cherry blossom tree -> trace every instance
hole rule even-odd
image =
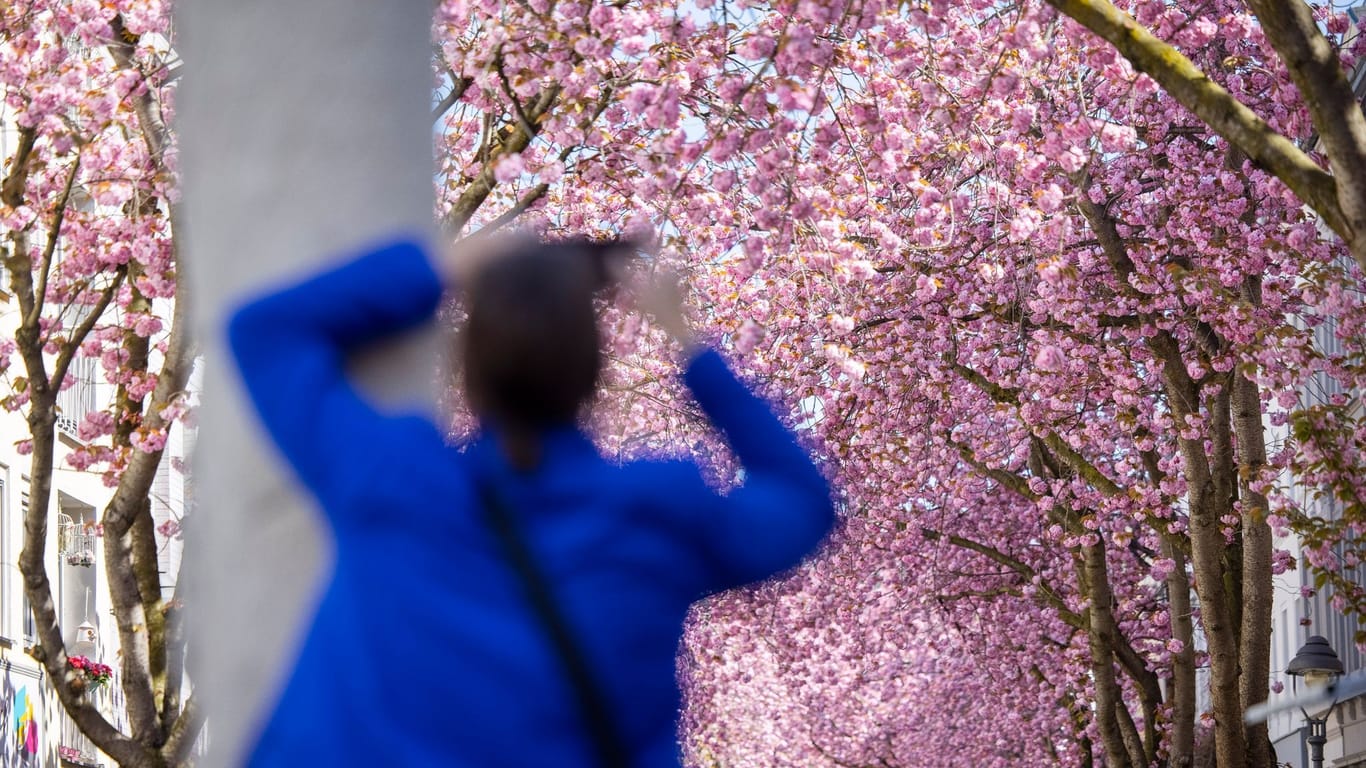
[[[1274,175],[1343,242],[1359,265],[1366,267],[1361,237],[1362,205],[1361,159],[1366,151],[1366,125],[1352,81],[1360,69],[1362,37],[1349,18],[1329,4],[1248,2],[1245,6],[1209,6],[1175,15],[1149,4],[1120,9],[1105,2],[1048,2],[1110,43],[1138,70],[1148,73],[1178,102],[1262,169]],[[1305,303],[1316,307],[1303,322],[1319,336],[1322,348],[1302,351],[1294,365],[1308,365],[1318,372],[1301,391],[1300,405],[1289,414],[1294,442],[1283,461],[1293,470],[1297,487],[1290,493],[1274,494],[1271,521],[1283,534],[1289,522],[1303,537],[1303,551],[1317,587],[1330,586],[1334,609],[1361,616],[1365,594],[1358,565],[1362,554],[1357,540],[1364,526],[1361,481],[1363,355],[1359,272],[1338,268],[1321,269],[1311,262],[1300,273],[1306,292]],[[1254,29],[1260,46],[1242,55],[1219,60],[1188,58],[1193,30],[1211,30],[1230,21]],[[1294,98],[1267,105],[1250,98],[1237,87],[1273,76],[1294,83]],[[1299,127],[1283,120],[1287,112],[1299,112]],[[1235,753],[1236,745],[1221,745],[1226,760]],[[1206,75],[1221,69],[1233,72],[1227,79]],[[1291,408],[1294,398],[1283,391],[1281,404]],[[1357,644],[1366,643],[1366,632],[1357,632]],[[1288,416],[1275,414],[1273,420],[1284,424]]]
[[[170,47],[168,8],[161,2],[30,1],[6,3],[0,11],[0,57],[6,112],[17,130],[17,143],[5,161],[0,211],[4,225],[3,254],[9,289],[18,305],[18,325],[0,360],[12,388],[3,405],[24,415],[31,431],[19,450],[30,453],[31,504],[25,516],[20,566],[38,637],[32,653],[43,666],[61,704],[84,734],[123,766],[185,765],[203,720],[193,697],[184,695],[184,633],[178,599],[164,599],[156,554],[169,531],[155,531],[149,496],[170,427],[187,409],[185,387],[192,355],[177,303],[178,267],[174,242],[176,211],[173,140],[167,126],[172,108],[176,59]],[[129,729],[121,731],[85,696],[82,672],[69,660],[63,637],[75,629],[60,626],[45,557],[55,464],[60,392],[74,383],[73,365],[80,359],[96,359],[116,393],[78,425],[81,444],[67,459],[75,469],[102,473],[113,494],[101,517],[105,568],[122,651],[118,664]]]
[[[1193,62],[1168,41],[1181,38],[1181,29],[1152,6],[1139,6],[1134,17],[1105,2],[1049,2],[1111,44],[1139,70],[1145,71],[1206,125],[1282,181],[1345,244],[1360,265],[1366,266],[1360,233],[1363,220],[1361,158],[1366,155],[1366,129],[1353,76],[1359,72],[1362,38],[1348,16],[1328,4],[1248,2],[1236,17],[1241,25],[1256,23],[1266,37],[1257,55],[1214,62]],[[1328,370],[1316,381],[1313,396],[1290,415],[1297,447],[1289,462],[1311,498],[1326,501],[1340,511],[1330,518],[1308,514],[1290,497],[1277,498],[1286,515],[1274,518],[1281,527],[1292,522],[1305,538],[1305,551],[1319,587],[1329,584],[1335,589],[1334,605],[1340,610],[1361,615],[1366,597],[1356,570],[1362,554],[1356,540],[1363,526],[1362,490],[1359,483],[1362,443],[1359,391],[1362,377],[1360,286],[1341,270],[1309,270],[1303,276],[1323,317],[1309,319],[1310,327],[1326,329],[1329,351],[1316,362]],[[1204,72],[1231,68],[1234,82],[1276,74],[1293,82],[1312,130],[1292,133],[1235,91],[1231,93]],[[1183,19],[1181,23],[1209,28],[1231,19],[1212,6]],[[1356,641],[1366,644],[1366,631]]]
[[[1112,48],[1045,6],[990,3],[702,3],[695,5],[531,3],[506,8],[447,2],[442,9],[443,217],[456,232],[487,230],[518,218],[544,230],[617,234],[653,223],[665,233],[660,260],[691,271],[700,324],[781,402],[801,404],[792,417],[836,472],[848,523],[827,552],[791,579],[700,607],[683,660],[691,695],[685,742],[696,764],[940,764],[944,743],[963,744],[976,763],[1190,764],[1201,725],[1210,725],[1221,764],[1269,765],[1265,731],[1243,728],[1240,711],[1267,694],[1271,573],[1294,563],[1272,547],[1272,525],[1290,512],[1272,482],[1278,470],[1336,454],[1268,444],[1263,420],[1287,422],[1311,371],[1355,387],[1360,367],[1317,348],[1303,327],[1336,321],[1347,335],[1359,324],[1360,273],[1342,266],[1347,246],[1323,238],[1301,204],[1317,202],[1262,149],[1214,131]],[[1281,137],[1325,132],[1256,18],[1236,4],[1146,4],[1136,11]],[[667,382],[652,334],[624,312],[615,330],[617,360],[599,416],[603,448],[627,455],[669,444],[718,455]],[[1036,722],[1005,745],[994,732],[972,739],[950,702],[969,702],[976,722]],[[1362,434],[1348,397],[1314,434]],[[1195,667],[1210,668],[1212,712],[1195,712]],[[1356,477],[1341,465],[1317,468],[1340,479]],[[1337,69],[1352,65],[1351,51],[1334,52]],[[960,654],[918,643],[961,643]]]

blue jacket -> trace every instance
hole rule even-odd
[[[737,382],[715,351],[692,359],[683,378],[711,422],[722,431],[745,469],[744,484],[722,497],[706,486],[696,466],[684,461],[607,462],[579,430],[567,427],[544,434],[543,465],[529,476],[512,472],[488,438],[457,446],[427,417],[382,415],[356,392],[343,370],[347,352],[428,320],[444,287],[419,247],[401,242],[249,304],[232,317],[228,335],[244,382],[272,439],[319,503],[336,537],[335,567],[288,683],[253,752],[252,766],[590,766],[596,760],[562,667],[497,539],[486,528],[473,481],[489,480],[523,522],[524,533],[615,714],[616,724],[641,766],[678,766],[675,657],[685,611],[700,596],[770,576],[795,564],[823,539],[834,520],[826,482],[765,404]]]

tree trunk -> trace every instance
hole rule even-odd
[[[1172,768],[1191,768],[1194,758],[1194,731],[1196,699],[1195,681],[1194,626],[1190,593],[1190,578],[1187,572],[1188,560],[1178,538],[1168,533],[1162,536],[1162,555],[1172,561],[1173,565],[1165,580],[1171,637],[1181,644],[1181,650],[1172,655],[1172,674],[1168,695],[1171,719],[1167,745],[1168,765]],[[1160,465],[1158,455],[1153,451],[1144,451],[1142,460],[1150,482],[1155,488],[1167,477]]]
[[[1238,470],[1243,538],[1241,657],[1241,705],[1244,709],[1267,700],[1270,675],[1270,654],[1273,605],[1272,534],[1267,519],[1269,508],[1266,496],[1250,488],[1250,483],[1260,477],[1266,466],[1265,434],[1258,385],[1242,375],[1234,373],[1232,394],[1233,422],[1238,454]],[[1247,726],[1248,767],[1253,768],[1269,768],[1274,762],[1266,722]],[[1261,286],[1259,278],[1247,278],[1244,287],[1244,298],[1256,305],[1261,304]]]
[[[1246,757],[1240,687],[1240,646],[1238,637],[1241,627],[1235,616],[1239,614],[1236,597],[1241,590],[1241,574],[1231,573],[1228,568],[1242,558],[1229,556],[1231,547],[1223,531],[1225,524],[1222,519],[1230,510],[1235,481],[1230,420],[1230,395],[1226,379],[1217,392],[1206,398],[1207,427],[1205,431],[1211,445],[1208,473],[1202,473],[1201,484],[1190,483],[1193,493],[1190,504],[1192,558],[1203,626],[1209,653],[1211,683],[1210,688],[1215,724],[1215,746],[1218,765],[1241,765]],[[1183,441],[1189,454],[1196,447],[1188,443],[1202,442],[1198,450],[1204,451],[1203,441]]]
[[[1172,638],[1182,643],[1181,651],[1173,655],[1170,689],[1171,723],[1168,746],[1169,764],[1172,768],[1191,768],[1194,757],[1194,728],[1196,712],[1194,626],[1190,596],[1190,583],[1185,555],[1170,537],[1163,537],[1164,555],[1176,563],[1166,580]]]
[[[1091,669],[1096,697],[1094,713],[1098,731],[1106,757],[1106,765],[1115,768],[1138,768],[1144,764],[1142,760],[1134,761],[1120,725],[1119,709],[1124,707],[1122,692],[1115,675],[1112,648],[1114,644],[1114,624],[1111,609],[1113,597],[1110,591],[1103,542],[1083,547],[1081,582],[1091,603],[1087,611]]]
[[[1212,700],[1214,709],[1216,753],[1219,765],[1240,765],[1245,757],[1239,677],[1240,654],[1237,636],[1241,628],[1234,620],[1233,585],[1226,581],[1229,544],[1224,535],[1222,517],[1229,512],[1236,483],[1229,410],[1230,400],[1228,376],[1216,383],[1217,392],[1205,398],[1204,418],[1207,422],[1200,434],[1179,440],[1187,488],[1191,558],[1210,663]],[[1163,362],[1163,379],[1169,405],[1177,425],[1200,416],[1201,390],[1188,374],[1176,340],[1164,333],[1149,339],[1149,345]],[[1206,453],[1206,438],[1212,447]]]

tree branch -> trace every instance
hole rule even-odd
[[[1282,60],[1305,102],[1331,168],[1337,188],[1337,198],[1349,232],[1339,232],[1348,244],[1362,269],[1366,269],[1366,215],[1366,119],[1344,71],[1338,54],[1319,29],[1308,2],[1279,0],[1249,0],[1248,4],[1261,23],[1261,29]]]
[[[103,535],[108,590],[115,615],[121,650],[120,662],[122,690],[125,696],[125,705],[133,735],[147,747],[158,748],[164,740],[154,694],[150,660],[150,644],[146,613],[144,609],[135,572],[132,536],[130,530],[114,531],[106,522]]]
[[[119,66],[136,72],[143,78],[145,87],[134,96],[134,108],[138,116],[139,127],[150,154],[159,171],[165,172],[164,153],[171,140],[172,133],[164,119],[156,89],[132,58],[135,49],[133,44],[126,39],[124,23],[121,14],[116,14],[110,23],[113,34],[108,49]]]
[[[1337,184],[1333,176],[1321,168],[1289,139],[1279,134],[1245,105],[1208,77],[1177,49],[1161,40],[1107,0],[1046,0],[1049,4],[1112,44],[1138,70],[1151,76],[1176,100],[1199,117],[1212,129],[1275,175],[1321,216],[1326,224],[1349,243],[1354,243],[1355,231],[1339,203]],[[1366,266],[1366,256],[1358,254],[1358,261]]]
[[[30,157],[36,141],[37,131],[35,126],[19,128],[18,141],[9,172],[0,185],[0,201],[13,209],[21,206],[27,191],[27,182],[30,169]]]
[[[148,672],[152,686],[153,702],[162,731],[167,724],[163,716],[168,669],[168,657],[166,645],[166,616],[162,595],[157,547],[150,495],[146,502],[135,515],[133,524],[129,530],[132,558],[129,564],[136,580],[147,631],[148,657]]]
[[[544,87],[534,103],[525,110],[529,132],[519,125],[510,125],[503,130],[504,138],[497,143],[496,152],[491,152],[479,174],[473,179],[453,205],[444,222],[444,227],[450,234],[458,234],[469,221],[497,184],[494,174],[494,166],[499,156],[521,152],[528,146],[540,128],[542,119],[557,100],[560,92],[560,86],[556,84]]]
[[[124,687],[133,731],[151,746],[160,746],[164,733],[160,714],[165,705],[158,707],[155,675],[166,662],[164,642],[162,603],[158,581],[148,577],[147,568],[156,569],[154,554],[150,563],[134,556],[133,522],[148,513],[150,491],[165,450],[145,451],[131,448],[130,457],[103,515],[110,595],[119,619],[119,631],[123,650]],[[142,428],[155,432],[169,428],[162,412],[184,389],[193,358],[189,338],[188,302],[183,294],[184,274],[178,267],[175,272],[176,294],[169,338],[157,382],[146,408],[128,399],[121,406],[127,415],[139,415]],[[174,263],[179,267],[179,251],[172,237]],[[146,339],[130,339],[130,343],[140,345]]]
[[[1082,547],[1083,560],[1078,566],[1078,579],[1089,604],[1086,613],[1091,675],[1093,681],[1095,722],[1104,747],[1108,765],[1113,764],[1114,768],[1138,768],[1143,762],[1133,760],[1124,742],[1118,713],[1124,706],[1122,692],[1114,673],[1113,652],[1117,627],[1112,610],[1114,599],[1110,585],[1103,541],[1098,539],[1095,544]]]
[[[20,326],[14,331],[16,346],[25,364],[31,403],[35,395],[40,399],[50,391],[50,384],[38,318],[29,311],[34,306],[34,288],[32,270],[32,258],[29,252],[27,231],[16,230],[10,233],[11,247],[5,262],[5,269],[9,272],[11,289],[20,304]],[[31,407],[30,420],[35,410]]]
[[[164,692],[162,696],[160,717],[163,724],[174,731],[174,722],[181,710],[181,699],[184,677],[185,651],[187,642],[183,601],[184,580],[186,572],[185,559],[182,557],[175,582],[175,592],[170,602],[163,607],[165,618],[165,643],[167,662],[167,672]]]
[[[60,350],[53,364],[52,379],[60,387],[73,360],[81,345],[97,323],[116,295],[126,273],[125,268],[121,265],[115,272],[114,279],[106,286],[89,314],[73,331]]]
[[[184,271],[180,267],[179,249],[172,238],[174,253],[176,293],[170,332],[160,374],[142,419],[142,425],[149,430],[162,430],[169,427],[161,412],[184,391],[193,361],[193,353],[189,330],[188,305],[184,293]],[[103,520],[107,532],[121,533],[130,527],[138,500],[148,497],[163,450],[149,451],[135,451],[120,479],[119,485],[104,513]]]
[[[994,481],[1025,499],[1034,502],[1038,501],[1039,496],[1030,489],[1026,480],[1016,474],[988,466],[979,460],[969,446],[948,438],[945,442],[957,451],[961,459],[985,477]]]
[[[433,123],[438,120],[460,100],[473,82],[472,78],[465,77],[455,78],[452,72],[452,88],[434,108],[432,114]]]
[[[78,154],[67,177],[63,190],[55,204],[55,210],[38,271],[37,283],[34,289],[34,304],[28,311],[33,315],[32,322],[36,323],[46,303],[46,292],[54,257],[59,241],[71,193],[80,168],[80,155]],[[60,383],[61,379],[56,377],[54,371],[54,379]]]
[[[192,694],[186,701],[185,705],[168,731],[166,742],[160,752],[167,764],[178,765],[184,762],[200,733],[204,722],[204,714],[196,696]]]
[[[1050,432],[1036,436],[1057,456],[1095,488],[1108,496],[1122,495],[1123,490],[1097,467],[1070,446],[1055,432]],[[954,370],[989,396],[996,402],[1015,406],[1019,406],[1019,393],[990,381],[980,373],[959,363],[953,363]]]
[[[1038,579],[1039,588],[1036,594],[1070,626],[1079,629],[1085,629],[1087,625],[1083,615],[1069,609],[1057,592],[1046,584],[1036,570],[1024,562],[993,547],[955,534],[945,534],[936,530],[922,527],[920,532],[924,538],[934,541],[945,541],[953,545],[979,554],[1015,572],[1028,582]]]
[[[29,419],[33,448],[30,469],[30,503],[24,518],[24,538],[18,564],[24,579],[24,589],[33,615],[38,643],[33,655],[44,667],[63,707],[79,729],[103,751],[122,765],[143,765],[152,755],[141,744],[121,733],[107,721],[90,700],[74,691],[71,686],[78,673],[69,665],[46,567],[46,537],[52,491],[53,458],[55,443],[55,416],[53,403],[47,399],[34,404]]]
[[[549,191],[550,185],[546,183],[539,183],[525,194],[518,202],[476,232],[471,234],[470,238],[484,237],[492,234],[513,221],[538,201]]]
[[[493,60],[493,66],[504,94],[507,98],[513,109],[514,114],[522,131],[529,136],[534,136],[538,130],[532,126],[530,118],[524,110],[520,100],[514,92],[504,70],[500,45],[499,52]]]

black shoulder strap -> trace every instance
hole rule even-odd
[[[569,681],[577,694],[580,710],[603,768],[626,768],[629,764],[624,744],[619,737],[610,709],[571,630],[561,614],[547,583],[526,543],[519,534],[516,521],[511,511],[496,494],[488,482],[481,482],[478,489],[486,514],[488,524],[502,545],[505,555],[520,577],[531,604],[543,628],[555,647]]]

